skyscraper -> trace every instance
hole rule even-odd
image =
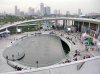
[[[79,16],[82,15],[81,9],[78,9],[78,14]]]
[[[58,14],[60,15],[60,10],[58,10]]]
[[[49,6],[46,6],[45,9],[45,13],[44,14],[45,16],[49,16],[51,14],[51,10]]]
[[[45,8],[43,3],[41,3],[40,6],[40,10],[41,16],[44,16]]]
[[[16,5],[15,8],[15,15],[17,15],[18,9]]]
[[[29,9],[29,15],[34,15],[34,8],[30,7],[29,7],[28,11]]]
[[[16,16],[20,15],[20,11],[16,5],[15,7],[15,14]]]
[[[68,10],[66,13],[67,18],[68,16],[69,18],[70,13]]]
[[[54,10],[54,15],[57,15],[57,10]]]

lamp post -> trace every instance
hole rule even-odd
[[[38,61],[36,61],[37,67],[38,69]]]
[[[7,64],[8,62],[8,56],[6,56]]]
[[[12,59],[14,62],[14,54],[12,54]]]

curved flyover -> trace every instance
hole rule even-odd
[[[68,20],[75,21],[82,22],[84,26],[84,22],[88,22],[89,24],[92,23],[99,25],[98,26],[99,31],[100,29],[100,20],[95,19],[81,18],[76,18],[62,17],[58,17],[56,18],[48,18],[36,19],[28,20],[16,22],[11,24],[7,24],[1,27],[0,30],[7,28],[7,27],[16,26],[19,24],[31,22],[43,21],[54,20]],[[78,24],[77,23],[77,25],[78,25]]]

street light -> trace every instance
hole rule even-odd
[[[7,64],[8,62],[8,56],[6,56]]]
[[[38,61],[36,61],[37,67],[38,69]]]
[[[14,54],[12,54],[12,59],[14,62]]]

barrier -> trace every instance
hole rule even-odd
[[[19,74],[82,74],[80,73],[84,74],[88,73],[86,74],[100,74],[100,69],[99,71],[100,65],[100,61],[99,63],[100,59],[100,56],[95,56],[97,57],[94,57],[87,59],[82,60],[69,63],[56,65],[47,67],[40,68],[28,70],[21,71],[11,72],[7,72],[7,74],[16,74],[14,73]],[[85,62],[84,66],[79,70],[77,70],[77,65],[78,65],[83,62],[84,62]]]

